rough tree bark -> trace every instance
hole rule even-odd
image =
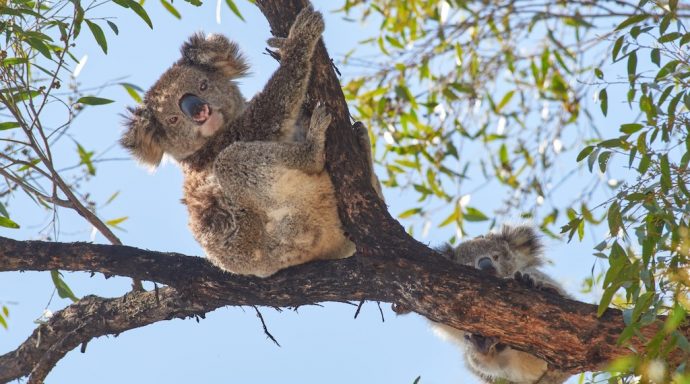
[[[0,357],[0,383],[29,375],[29,383],[40,383],[66,353],[96,337],[119,333],[166,319],[199,316],[225,305],[297,306],[327,301],[373,300],[398,303],[428,318],[471,332],[499,338],[505,343],[540,356],[552,364],[573,373],[600,368],[607,360],[627,354],[630,347],[642,352],[645,346],[636,339],[629,346],[616,346],[616,339],[624,327],[621,311],[609,310],[597,319],[595,306],[570,300],[545,292],[530,290],[511,280],[500,280],[470,268],[450,263],[407,235],[403,229],[389,214],[370,186],[368,168],[358,150],[339,83],[324,46],[320,44],[317,50],[306,110],[310,110],[317,100],[326,103],[334,118],[327,137],[328,167],[337,192],[340,216],[358,251],[354,257],[342,261],[316,262],[287,269],[267,279],[262,279],[225,274],[200,258],[149,251],[123,246],[22,241],[0,238],[0,271],[47,270],[89,271],[153,281],[168,286],[151,292],[132,292],[120,298],[110,299],[89,296],[57,313],[45,324],[40,325],[29,338],[16,349]],[[275,35],[285,36],[294,18],[307,1],[257,0],[257,4],[268,20]],[[652,336],[658,328],[654,325],[640,331],[646,336]],[[690,338],[687,326],[680,331]]]

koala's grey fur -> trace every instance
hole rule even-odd
[[[454,249],[447,245],[440,250],[446,257],[455,262],[471,266],[503,278],[515,278],[527,284],[541,289],[555,291],[565,297],[569,297],[560,285],[538,269],[543,263],[543,246],[536,232],[531,226],[503,226],[499,232],[491,233],[463,242]],[[524,384],[562,384],[572,375],[550,368],[545,361],[533,355],[512,348],[493,338],[472,334],[438,323],[432,322],[432,326],[437,334],[458,344],[464,349],[467,368],[488,383],[495,384],[501,383]]]
[[[287,38],[271,38],[268,44],[280,50],[281,64],[262,91],[247,103],[233,81],[246,73],[248,66],[234,43],[219,35],[194,35],[182,47],[182,58],[166,71],[146,94],[143,104],[130,111],[131,117],[120,143],[142,162],[156,167],[165,152],[180,163],[185,176],[183,201],[188,207],[190,228],[212,263],[229,272],[265,277],[287,267],[312,260],[342,258],[353,254],[355,247],[345,236],[337,212],[333,186],[324,168],[325,133],[331,119],[323,106],[314,110],[304,141],[294,142],[296,124],[306,93],[314,50],[324,28],[323,16],[308,6],[298,15]],[[370,152],[368,132],[359,128],[360,144]]]

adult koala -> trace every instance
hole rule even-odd
[[[193,35],[181,48],[182,57],[147,91],[143,103],[130,111],[128,128],[121,138],[121,144],[143,163],[156,167],[165,152],[179,162],[185,176],[183,201],[188,207],[190,228],[212,263],[229,272],[265,277],[287,267],[313,260],[349,257],[354,251],[354,245],[345,237],[337,212],[333,186],[325,169],[325,132],[331,119],[322,106],[314,110],[306,135],[299,134],[296,124],[306,93],[314,50],[324,28],[323,16],[308,6],[297,16],[287,38],[272,38],[267,42],[280,50],[281,64],[263,90],[247,103],[233,80],[243,76],[249,68],[236,44],[219,35]],[[370,146],[366,129],[358,129],[361,143],[370,157]],[[291,141],[298,136],[307,137],[301,141]]]

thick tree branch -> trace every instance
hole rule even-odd
[[[91,271],[155,281],[173,287],[160,289],[158,302],[155,292],[133,293],[119,299],[88,297],[58,313],[46,324],[39,327],[29,339],[16,350],[0,357],[0,383],[32,373],[45,374],[41,369],[81,343],[102,335],[118,333],[165,319],[203,314],[225,305],[297,306],[327,301],[355,301],[364,299],[398,303],[431,319],[471,332],[499,338],[504,342],[537,355],[572,373],[599,369],[608,360],[629,353],[628,347],[617,347],[615,341],[624,327],[622,312],[609,309],[602,318],[596,318],[596,306],[568,300],[556,295],[528,289],[511,280],[501,280],[434,255],[422,261],[410,253],[392,256],[356,256],[345,260],[311,263],[287,269],[265,279],[232,275],[215,268],[202,258],[136,249],[131,247],[80,243],[57,243],[0,238],[0,271],[61,269],[71,271]],[[650,338],[658,328],[651,326],[641,332]],[[641,352],[645,348],[638,340],[631,346]],[[43,340],[34,348],[39,332]],[[688,327],[680,330],[690,338]]]

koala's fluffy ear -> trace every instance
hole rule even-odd
[[[513,226],[504,225],[501,229],[500,235],[513,251],[520,253],[524,256],[527,256],[531,262],[529,266],[537,266],[542,264],[541,256],[543,251],[543,245],[539,236],[533,227],[527,225]]]
[[[187,64],[196,65],[207,67],[220,71],[227,77],[236,78],[246,75],[249,67],[243,55],[240,53],[238,45],[221,35],[215,34],[211,34],[205,37],[202,33],[196,33],[190,37],[188,41],[184,43],[181,49],[182,57],[182,61]]]
[[[160,124],[152,115],[146,106],[142,105],[133,108],[128,108],[129,113],[126,117],[126,124],[127,128],[120,140],[121,145],[132,153],[133,156],[143,163],[155,167],[160,164],[164,152],[160,144],[160,139],[164,132]]]

